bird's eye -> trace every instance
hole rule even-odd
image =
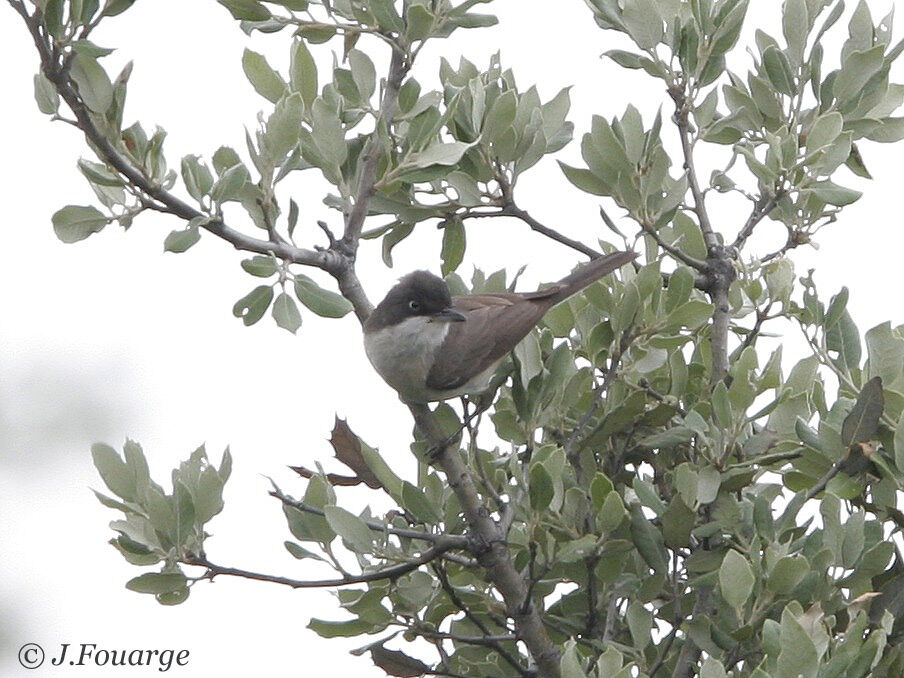
[[[411,310],[414,311],[419,311],[421,307],[420,303],[418,301],[414,300],[410,300],[408,305]]]

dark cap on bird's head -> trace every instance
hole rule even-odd
[[[420,316],[426,316],[439,321],[465,321],[465,316],[452,308],[452,300],[448,287],[443,279],[427,271],[419,270],[403,276],[374,310],[365,322],[364,331],[372,331],[398,324],[409,318]]]

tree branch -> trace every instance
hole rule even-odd
[[[731,247],[738,251],[742,250],[748,238],[753,234],[754,230],[761,220],[765,217],[777,206],[778,202],[785,193],[782,189],[775,194],[768,197],[762,196],[755,203],[752,211],[745,224],[739,232]]]
[[[602,253],[578,241],[574,240],[543,224],[536,219],[525,210],[519,207],[511,200],[499,213],[500,215],[511,216],[520,220],[529,226],[532,230],[545,236],[557,242],[584,254],[593,259],[600,257]]]
[[[446,551],[456,547],[455,542],[437,542],[420,556],[414,560],[371,572],[334,579],[320,580],[300,580],[254,572],[242,569],[216,565],[203,556],[190,556],[182,561],[186,564],[204,567],[208,570],[200,579],[212,580],[219,575],[231,576],[284,585],[294,589],[307,588],[327,588],[394,579],[413,571],[438,558]]]
[[[154,209],[171,214],[187,221],[202,217],[201,228],[228,242],[239,250],[276,256],[288,262],[318,268],[332,275],[337,281],[341,292],[352,304],[358,317],[363,321],[373,309],[355,274],[351,259],[337,248],[318,250],[300,248],[283,241],[279,242],[252,237],[231,227],[220,217],[210,217],[150,180],[119,151],[97,124],[93,116],[73,86],[68,70],[68,58],[60,62],[47,40],[41,33],[39,13],[29,16],[22,6],[8,0],[25,21],[40,56],[42,72],[54,86],[75,117],[76,123],[99,158],[120,174],[139,192],[153,201]]]
[[[473,478],[456,445],[450,442],[427,406],[419,404],[410,404],[409,408],[419,430],[431,444],[438,446],[433,463],[443,471],[449,484],[459,501],[464,517],[477,544],[477,558],[488,578],[502,596],[509,616],[514,620],[518,635],[528,648],[537,667],[540,678],[558,678],[560,674],[559,660],[560,652],[550,639],[543,624],[542,615],[530,598],[525,581],[515,567],[506,547],[504,536],[480,498]]]
[[[353,260],[356,254],[369,202],[375,188],[377,167],[381,154],[379,137],[383,128],[390,129],[398,107],[398,99],[402,81],[412,65],[406,61],[405,52],[397,45],[393,45],[390,67],[381,104],[381,113],[376,123],[374,131],[365,148],[359,177],[358,187],[352,208],[346,216],[345,229],[341,242],[342,246]]]

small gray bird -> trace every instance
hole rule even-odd
[[[403,277],[389,292],[364,323],[364,341],[366,354],[378,373],[407,403],[424,403],[480,393],[486,390],[496,369],[508,353],[528,334],[550,308],[570,297],[600,278],[637,257],[635,252],[617,252],[593,260],[551,286],[535,292],[468,295],[452,297],[445,282],[427,271],[415,271]]]

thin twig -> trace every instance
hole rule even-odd
[[[414,560],[371,572],[334,579],[320,580],[299,580],[217,565],[202,556],[191,556],[182,561],[186,564],[205,567],[207,571],[200,579],[212,580],[219,575],[238,577],[288,586],[294,589],[309,588],[332,588],[355,584],[395,579],[411,572],[437,559],[446,551],[455,547],[452,542],[437,543]]]

